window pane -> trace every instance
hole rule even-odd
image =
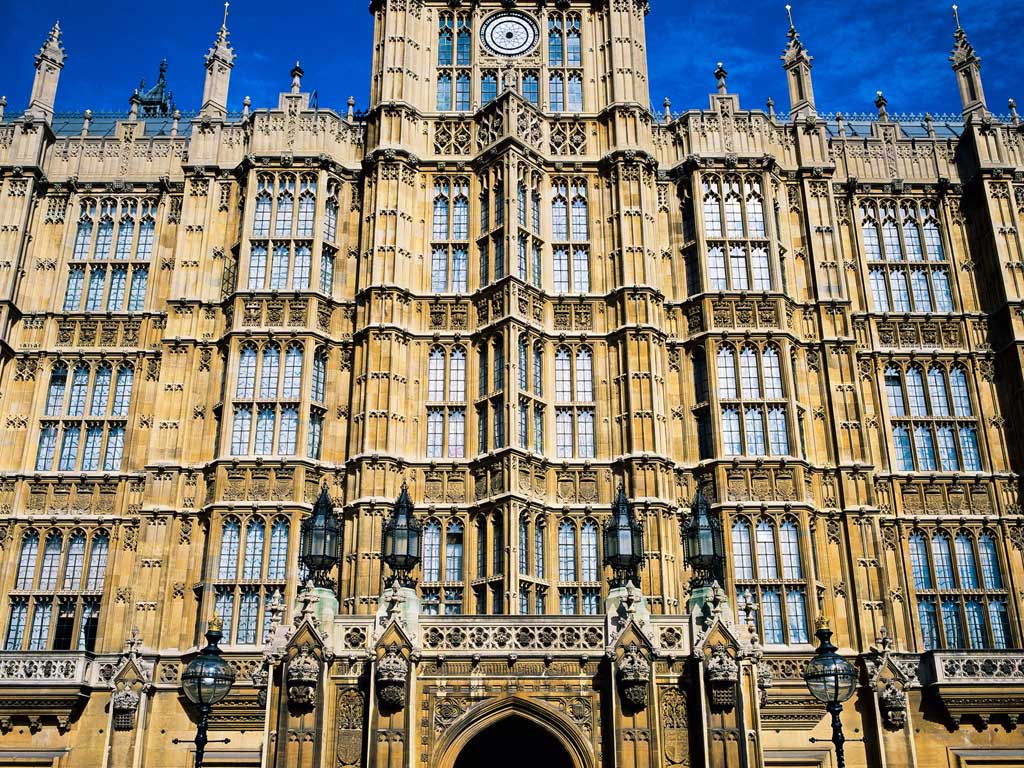
[[[762,622],[765,644],[784,644],[781,602],[781,597],[778,589],[763,589],[761,603],[762,615]]]

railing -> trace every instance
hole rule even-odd
[[[921,682],[926,685],[931,684],[954,684],[1003,683],[1019,685],[1024,683],[1024,651],[1014,650],[964,650],[962,651],[936,651],[923,657],[921,665]]]
[[[79,685],[85,685],[90,671],[91,655],[84,652],[49,651],[51,652],[0,652],[0,686],[13,685],[51,684],[56,683]]]

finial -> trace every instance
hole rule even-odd
[[[354,117],[355,100],[354,96],[350,95],[347,100],[347,119],[351,121]]]
[[[247,118],[249,115],[251,103],[251,100],[249,96],[245,96],[243,100],[243,106],[242,115],[243,119]]]
[[[2,120],[7,103],[6,96],[0,96],[0,120]]]
[[[931,138],[935,138],[935,133],[933,123],[933,118],[931,113],[926,113],[924,119],[927,134]]]
[[[1015,99],[1009,97],[1008,102],[1008,106],[1013,125],[1016,126],[1020,124],[1020,120],[1017,111],[1017,105]],[[0,108],[6,103],[5,99],[0,99]],[[2,109],[0,109],[0,116],[2,114]]]
[[[671,101],[667,96],[663,102],[665,122],[667,123],[671,121]]]
[[[818,631],[824,630],[829,631],[831,630],[831,624],[829,618],[823,614],[819,614],[816,620],[815,625]]]
[[[766,107],[768,111],[770,120],[774,120],[776,116],[775,111],[775,103],[773,98],[769,96],[766,102]]]
[[[83,122],[82,126],[81,135],[84,136],[88,135],[89,128],[92,120],[92,112],[90,109],[86,109],[83,114]]]
[[[838,135],[845,138],[846,132],[843,113],[842,112],[838,112],[836,116],[837,128]]]
[[[297,59],[295,66],[291,71],[290,74],[292,78],[291,92],[296,94],[300,92],[301,88],[301,79],[304,74],[304,70],[302,69],[298,60]]]
[[[223,620],[216,612],[208,622],[208,632],[222,632],[223,628]]]
[[[792,7],[790,4],[786,4],[785,8],[786,10],[789,23],[789,29],[791,36],[796,34],[796,30],[794,21],[792,13]]]
[[[960,31],[962,28],[959,16],[958,8],[958,4],[953,4],[952,9],[956,25],[957,31]]]
[[[727,93],[727,87],[726,83],[727,73],[722,62],[718,62],[715,72],[713,73],[717,80],[717,85],[718,93],[723,94]]]
[[[222,24],[222,30],[226,30],[226,26],[228,17],[229,9],[229,2],[224,2],[224,12]]]
[[[887,99],[885,98],[882,90],[878,90],[876,99],[875,99],[874,103],[878,111],[879,120],[883,122],[888,122],[887,105]]]

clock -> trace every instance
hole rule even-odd
[[[511,57],[520,56],[530,52],[536,47],[539,39],[539,28],[536,22],[527,15],[516,12],[503,12],[492,15],[484,23],[482,29],[482,39],[486,48],[494,54]]]

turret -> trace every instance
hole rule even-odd
[[[808,53],[801,41],[793,20],[791,5],[785,5],[789,21],[788,44],[782,57],[786,71],[791,104],[790,115],[793,120],[816,116],[816,111],[811,72],[813,58]]]
[[[25,115],[45,120],[48,124],[53,117],[55,100],[60,73],[63,67],[66,54],[61,41],[61,29],[58,21],[54,25],[35,59],[35,73],[29,106]]]
[[[235,55],[228,40],[227,21],[229,3],[225,2],[223,23],[213,44],[205,59],[206,74],[201,112],[202,116],[221,117],[226,116],[229,83]]]
[[[976,113],[986,114],[987,109],[980,72],[981,59],[976,53],[961,25],[957,5],[952,5],[956,27],[954,38],[955,44],[949,60],[956,75],[965,119]]]

